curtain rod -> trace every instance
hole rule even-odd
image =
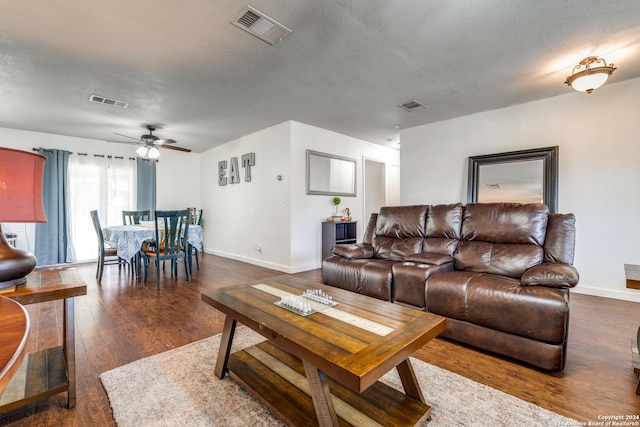
[[[106,155],[100,154],[93,154],[93,157],[107,158],[124,159],[126,158],[123,156]],[[78,156],[87,156],[90,154],[86,153],[77,153]],[[52,149],[40,148],[45,151],[51,152],[55,151]],[[31,151],[36,151],[41,150],[38,148],[33,147]],[[136,158],[132,157],[128,157],[129,160],[136,160]],[[72,152],[67,152],[71,155],[75,153]]]

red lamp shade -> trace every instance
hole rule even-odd
[[[0,223],[7,222],[46,222],[46,217],[44,212],[42,187],[44,167],[46,158],[38,154],[24,151],[0,147]],[[0,226],[0,288],[22,284],[26,282],[26,277],[35,267],[37,262],[35,257],[29,252],[8,245]]]
[[[43,203],[42,187],[44,166],[46,158],[38,154],[24,151],[0,147],[0,222],[46,222],[46,218]]]

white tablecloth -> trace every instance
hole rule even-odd
[[[130,261],[140,250],[144,241],[151,241],[155,240],[155,229],[143,226],[135,225],[123,225],[121,226],[110,226],[103,229],[105,241],[111,247],[117,249],[117,253],[119,257]],[[201,225],[189,225],[188,238],[188,242],[197,249],[201,249],[203,237],[203,230]]]

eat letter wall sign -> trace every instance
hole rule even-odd
[[[231,184],[235,184],[240,183],[240,173],[237,156],[230,159],[230,164],[229,177],[226,176],[227,166],[227,161],[225,160],[218,163],[219,186],[226,186],[229,178]],[[251,166],[255,166],[255,153],[248,153],[241,156],[242,165],[245,169],[245,182],[251,182]]]

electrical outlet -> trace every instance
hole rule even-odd
[[[257,252],[262,253],[262,247],[261,245],[257,245],[256,247],[256,251],[259,251]]]

